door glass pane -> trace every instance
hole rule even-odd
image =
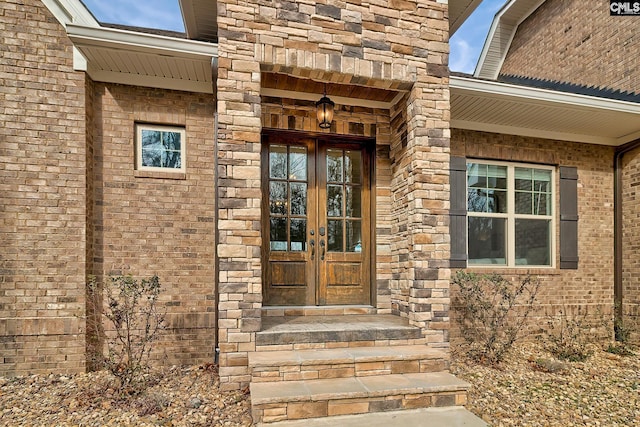
[[[290,219],[290,251],[306,251],[306,220],[302,219]]]
[[[286,224],[287,222],[285,218],[270,218],[270,246],[271,250],[276,251],[287,251],[287,229]]]
[[[343,183],[343,159],[342,150],[327,150],[327,182],[336,182]]]
[[[307,152],[306,147],[290,147],[289,162],[289,179],[294,180],[299,180],[303,181],[307,179]]]
[[[531,265],[546,266],[550,265],[550,221],[544,220],[516,219],[515,224],[515,245],[516,259],[515,261],[517,265]]]
[[[291,215],[306,215],[307,203],[307,183],[290,183],[290,188],[291,200],[290,204],[291,208]]]
[[[343,252],[343,220],[329,220],[327,230],[327,250],[331,252]]]
[[[287,146],[272,145],[269,150],[269,174],[270,178],[282,179],[286,179],[287,173]]]
[[[362,168],[361,163],[361,153],[358,151],[345,151],[345,182],[354,183],[361,183],[361,172]]]
[[[498,218],[474,217],[468,217],[468,260],[469,264],[493,264],[506,265],[506,232],[505,227],[506,223],[506,219]]]
[[[273,214],[277,214],[282,215],[286,214],[287,196],[287,189],[286,182],[275,182],[271,181],[270,184],[269,200],[270,202],[270,212]]]
[[[342,211],[343,187],[340,185],[327,185],[327,215],[330,217],[338,217],[342,216]]]
[[[360,187],[349,186],[345,186],[345,208],[347,217],[357,218],[361,217],[361,200]]]
[[[347,220],[346,223],[346,252],[362,252],[362,238],[361,221],[357,220]]]

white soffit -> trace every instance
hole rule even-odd
[[[569,141],[614,146],[618,146],[640,138],[640,104],[636,103],[513,85],[462,77],[452,76],[450,85],[451,91],[451,127],[455,128]]]
[[[201,40],[205,41],[216,42],[218,29],[217,22],[217,1],[205,0],[179,0],[180,7],[186,32],[189,39]]]
[[[483,0],[450,0],[448,4],[449,6],[449,23],[450,27],[449,32],[450,36],[454,34],[459,28],[479,5]]]
[[[44,4],[60,23],[64,26],[72,23],[87,26],[98,27],[99,24],[90,12],[81,1],[75,0],[42,0]]]
[[[109,28],[96,28],[74,25],[67,25],[68,36],[87,61],[86,71],[92,79],[96,81],[206,93],[212,93],[212,59],[217,56],[217,44],[208,43]]]
[[[476,77],[496,80],[519,25],[539,7],[544,3],[544,0],[511,0],[495,15],[479,58],[474,75]]]

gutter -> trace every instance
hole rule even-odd
[[[619,328],[622,326],[623,316],[623,308],[622,306],[624,298],[623,283],[623,262],[622,258],[623,252],[623,241],[622,231],[623,213],[622,209],[623,205],[622,188],[622,160],[625,154],[639,147],[640,147],[640,138],[616,148],[614,159],[614,327],[616,340],[620,340]]]
[[[215,326],[214,351],[214,364],[218,365],[220,352],[219,343],[219,330],[218,326],[219,318],[219,259],[217,250],[219,243],[218,211],[219,209],[219,188],[218,183],[219,175],[218,166],[219,168],[218,157],[218,108],[217,104],[218,96],[217,86],[218,74],[218,59],[215,55],[211,60],[212,86],[214,102],[214,178],[213,176],[215,191],[214,204],[214,279],[214,322]]]

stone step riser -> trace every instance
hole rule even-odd
[[[409,345],[427,345],[428,341],[424,338],[418,338],[416,339],[380,340],[346,341],[312,342],[292,342],[264,345],[256,345],[256,352],[269,351],[281,351],[304,350],[334,349],[347,348],[374,347],[404,346]]]
[[[329,362],[314,364],[303,364],[280,366],[255,366],[251,368],[252,374],[252,381],[259,382],[292,381],[319,379],[340,378],[411,373],[422,373],[443,371],[449,368],[448,361],[441,359],[418,359],[416,360],[392,360],[342,363],[338,361],[333,363]]]
[[[349,399],[331,399],[273,403],[252,406],[252,414],[254,422],[266,424],[281,421],[296,420],[321,417],[345,415],[351,415],[412,409],[436,407],[461,406],[467,403],[466,391],[452,391],[448,392],[396,394]]]

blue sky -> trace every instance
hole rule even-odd
[[[184,31],[178,0],[133,1],[129,0],[82,0],[99,21],[103,22],[176,31]],[[504,0],[484,0],[481,4],[450,40],[451,49],[450,62],[450,70],[462,72],[472,73],[478,58],[494,15],[506,1]]]

